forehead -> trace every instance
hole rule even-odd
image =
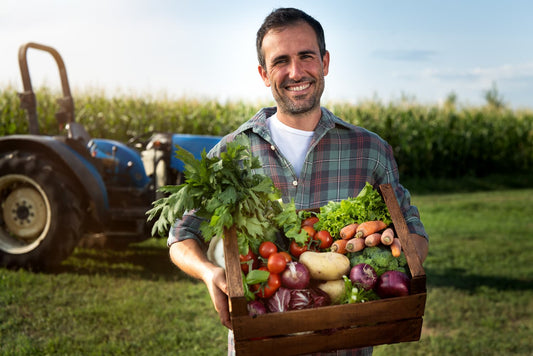
[[[305,51],[311,51],[319,53],[319,48],[315,32],[311,26],[305,22],[299,22],[299,23],[285,27],[272,29],[268,31],[264,37],[262,45],[263,52],[266,60],[281,56],[296,54]]]

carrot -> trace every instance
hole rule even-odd
[[[340,239],[341,240],[335,240],[331,246],[331,251],[334,252],[344,254],[347,252],[346,247],[348,240],[344,240]]]
[[[355,234],[356,232],[356,230],[359,224],[355,223],[353,223],[343,227],[340,231],[340,237],[345,240],[351,239]]]
[[[392,254],[395,257],[400,257],[401,253],[401,244],[399,238],[394,238],[392,244],[390,245]]]
[[[394,237],[394,232],[392,228],[388,228],[384,230],[381,235],[381,243],[385,245],[391,245],[393,241]]]
[[[366,246],[371,247],[377,246],[381,241],[381,234],[379,233],[375,233],[368,235],[364,240]]]
[[[355,238],[355,237],[349,240],[348,241],[346,247],[347,252],[355,252],[363,250],[365,246],[365,240],[362,238]]]
[[[357,227],[355,237],[359,237],[360,238],[365,237],[373,233],[378,232],[386,228],[387,226],[383,221],[375,220],[373,221],[367,221],[362,223]]]

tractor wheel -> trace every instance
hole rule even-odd
[[[82,234],[81,228],[82,222],[80,195],[75,192],[71,179],[61,172],[59,167],[44,156],[21,151],[13,151],[0,155],[0,266],[28,268],[38,270],[46,269],[57,265],[71,254]]]

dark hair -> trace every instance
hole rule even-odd
[[[260,65],[265,69],[265,60],[262,48],[262,44],[265,34],[272,29],[282,28],[287,26],[296,24],[303,21],[311,26],[315,32],[320,52],[321,57],[324,57],[326,51],[324,33],[323,29],[320,23],[312,17],[300,10],[293,8],[279,8],[270,13],[265,19],[257,34],[256,41],[256,45],[258,60]]]

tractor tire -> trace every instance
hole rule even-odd
[[[72,180],[63,172],[59,166],[43,155],[18,150],[14,150],[0,155],[0,266],[11,268],[24,268],[34,270],[45,270],[57,266],[72,253],[82,234],[82,220],[81,195],[76,190]]]

